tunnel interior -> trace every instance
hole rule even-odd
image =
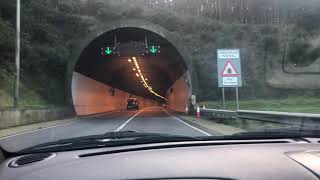
[[[72,87],[73,104],[80,107],[95,106],[101,105],[98,101],[105,100],[103,104],[106,109],[93,110],[92,113],[110,110],[106,107],[111,105],[115,109],[121,107],[112,103],[120,103],[123,108],[128,97],[135,96],[151,102],[160,104],[165,102],[169,104],[177,103],[169,101],[177,101],[177,97],[170,97],[173,92],[179,95],[178,101],[182,101],[179,108],[173,106],[173,109],[179,109],[184,110],[186,105],[190,88],[190,82],[188,82],[188,68],[186,63],[180,53],[172,43],[167,39],[158,34],[148,30],[140,28],[127,27],[125,28],[118,28],[103,34],[94,39],[82,52],[74,68]],[[105,95],[118,99],[114,102]],[[80,80],[76,76],[80,76],[87,81]],[[104,85],[104,90],[96,91],[102,87]],[[90,110],[84,114],[91,114]],[[116,91],[123,92],[121,95]],[[93,94],[95,98],[92,100]]]

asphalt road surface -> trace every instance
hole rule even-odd
[[[16,151],[38,144],[62,139],[89,135],[102,134],[107,132],[133,130],[141,132],[162,133],[177,135],[192,136],[205,136],[210,135],[207,131],[200,127],[188,123],[168,113],[163,109],[159,107],[153,107],[135,111],[125,111],[103,114],[96,117],[88,117],[76,122],[49,128],[47,128],[2,138],[0,138],[0,144],[5,150]]]

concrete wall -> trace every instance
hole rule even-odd
[[[270,62],[272,62],[272,67],[271,65],[267,66],[267,77],[266,82],[271,86],[277,88],[283,89],[310,90],[316,90],[320,88],[320,82],[319,78],[320,78],[319,74],[314,73],[313,75],[312,72],[319,72],[320,70],[320,60],[317,61],[306,67],[293,67],[293,65],[286,67],[286,70],[292,73],[288,73],[283,71],[281,61],[276,61],[274,60]],[[310,72],[311,74],[304,73],[302,72]]]
[[[0,129],[4,129],[17,126],[21,126],[36,123],[45,122],[53,120],[69,118],[73,117],[76,115],[86,115],[110,111],[116,110],[125,109],[127,104],[127,100],[131,94],[116,89],[113,97],[109,91],[112,88],[80,74],[75,72],[73,77],[72,90],[73,94],[73,99],[75,107],[50,108],[36,109],[0,109]],[[132,95],[132,97],[137,98],[140,104],[140,108],[144,108],[149,106],[158,105],[155,101]]]
[[[110,91],[111,87],[107,85],[94,80],[90,78],[80,74],[74,71],[72,81],[72,94],[73,102],[77,115],[86,115],[99,113],[111,111],[118,110],[126,109],[127,100],[130,96],[130,94],[126,92],[122,91],[118,89],[114,89],[114,96]],[[137,98],[140,104],[140,108],[143,108],[149,106],[155,105],[155,102],[152,100],[146,99],[132,95],[132,97]]]
[[[187,112],[188,110],[188,102],[191,95],[190,94],[190,89],[187,84],[187,77],[185,73],[180,79],[179,79],[168,89],[166,97],[167,97],[167,107],[175,111],[182,112]],[[171,91],[170,89],[172,89],[172,93]]]
[[[71,107],[66,107],[62,108],[40,109],[4,109],[0,110],[0,129],[3,129],[18,126],[26,125],[36,123],[45,122],[53,120],[68,118],[73,117],[75,114],[74,109]]]

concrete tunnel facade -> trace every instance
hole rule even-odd
[[[74,43],[76,48],[73,53],[78,54],[78,58],[71,61],[68,68],[68,79],[67,81],[69,89],[67,91],[70,103],[74,106],[77,115],[85,115],[125,109],[128,97],[133,97],[138,98],[141,108],[159,104],[157,99],[139,90],[139,84],[133,80],[133,76],[123,76],[123,74],[130,74],[130,70],[127,66],[127,56],[113,57],[113,60],[104,59],[99,59],[98,54],[94,49],[98,49],[104,42],[108,41],[116,35],[120,43],[128,43],[131,35],[133,42],[142,37],[145,33],[150,38],[150,42],[161,43],[161,55],[147,58],[139,57],[144,65],[146,74],[150,74],[150,78],[151,82],[160,93],[162,95],[167,98],[167,107],[173,110],[181,112],[185,112],[189,111],[191,104],[191,95],[197,93],[197,79],[193,70],[192,61],[191,57],[182,45],[178,37],[163,28],[159,26],[148,22],[136,20],[130,20],[123,22],[114,22],[107,26],[96,27],[88,36]],[[123,79],[131,79],[129,82]],[[157,84],[163,87],[156,87]]]

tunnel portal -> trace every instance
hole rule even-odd
[[[106,32],[92,40],[82,52],[74,68],[71,85],[73,104],[78,115],[93,114],[115,110],[124,109],[128,98],[134,97],[139,99],[140,106],[144,107],[166,103],[168,108],[177,111],[183,112],[188,111],[191,93],[191,80],[188,69],[188,65],[181,54],[169,40],[154,32],[141,28],[125,27]]]

